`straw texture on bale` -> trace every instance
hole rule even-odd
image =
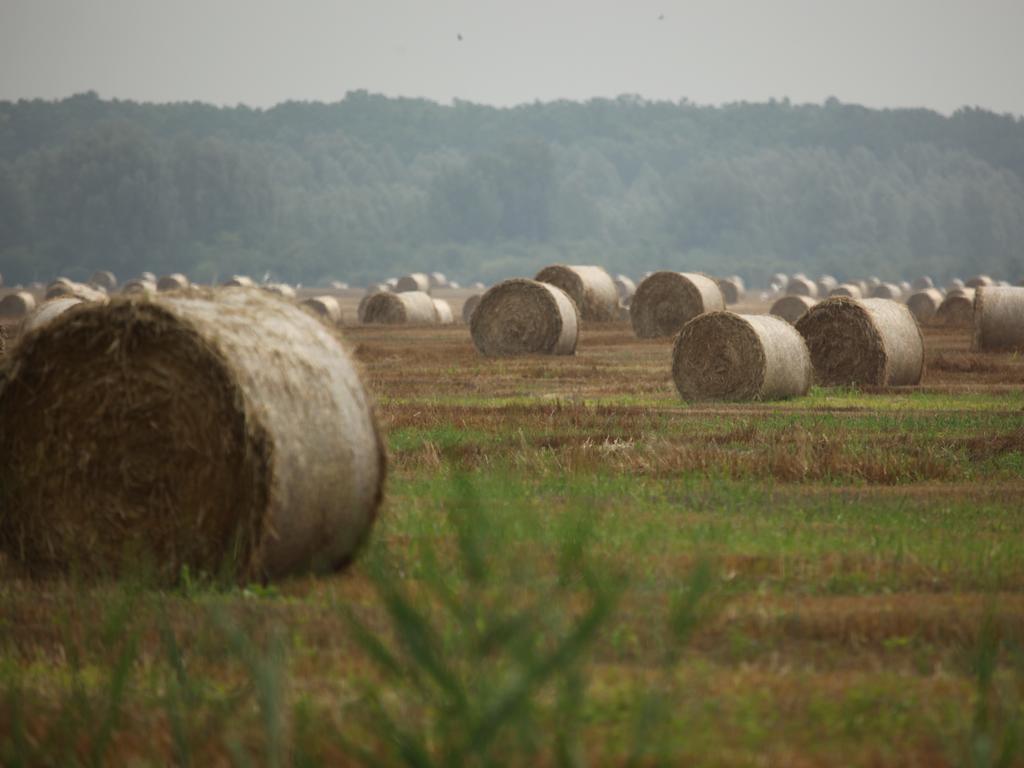
[[[309,298],[302,302],[302,306],[306,307],[323,320],[328,323],[334,325],[340,325],[342,321],[342,311],[337,299],[332,296],[325,295]]]
[[[817,284],[803,276],[795,275],[789,281],[786,291],[789,296],[803,296],[812,298],[816,298],[818,294]]]
[[[962,288],[949,292],[936,312],[935,322],[952,327],[958,327],[962,328],[971,327],[973,323],[975,290],[968,288]]]
[[[725,300],[717,282],[702,274],[661,271],[653,273],[639,285],[630,305],[630,318],[634,332],[639,338],[653,338],[673,336],[691,319],[704,312],[725,310]]]
[[[927,288],[914,293],[907,299],[906,303],[911,312],[919,323],[929,323],[933,321],[938,310],[944,299],[942,293],[934,288]]]
[[[631,298],[634,294],[636,290],[636,285],[632,279],[623,274],[619,274],[614,277],[614,282],[620,301],[626,299]]]
[[[235,275],[227,280],[222,282],[222,287],[233,287],[252,288],[256,286],[255,282],[250,277],[242,275]]]
[[[21,328],[21,334],[25,334],[38,329],[48,324],[68,310],[75,306],[81,305],[85,302],[78,298],[69,296],[52,299],[45,301],[23,320]]]
[[[463,305],[461,313],[462,319],[464,323],[469,324],[471,321],[472,315],[479,303],[482,297],[482,294],[475,294],[466,299]]]
[[[431,287],[429,276],[423,273],[412,273],[399,278],[394,288],[398,292],[422,292],[426,293],[430,291]]]
[[[973,351],[1024,350],[1024,287],[995,287],[987,286],[978,288],[975,292],[973,313],[974,329],[972,347]]]
[[[827,386],[885,386],[914,385],[920,382],[924,365],[923,339],[917,322],[906,305],[886,299],[857,300],[841,297],[826,299],[808,311],[795,325],[808,344],[817,383]]]
[[[861,287],[854,283],[844,283],[835,287],[829,292],[828,296],[843,296],[858,299],[862,297]]]
[[[454,317],[453,312],[447,300],[434,298],[433,301],[436,320],[439,324],[445,325],[454,323]]]
[[[163,292],[177,290],[184,290],[190,286],[190,282],[184,274],[180,273],[174,273],[160,277],[157,283],[157,290]]]
[[[126,282],[120,291],[124,294],[152,294],[157,292],[157,283],[144,278],[138,278]]]
[[[808,296],[796,295],[789,295],[781,298],[774,302],[768,313],[781,318],[787,322],[793,324],[818,302],[814,299]]]
[[[569,295],[558,287],[544,282],[522,279],[511,279],[495,285],[485,292],[471,318],[470,329],[474,344],[479,352],[486,356],[510,356],[530,354],[571,355],[575,353],[580,325],[578,309]]]
[[[45,299],[49,299],[65,297],[74,297],[85,301],[102,302],[107,300],[107,296],[106,292],[83,284],[67,281],[56,281],[47,288],[45,295]]]
[[[113,272],[106,270],[101,270],[94,273],[88,281],[89,285],[97,287],[109,292],[114,291],[118,285],[117,279]]]
[[[386,459],[370,402],[348,354],[332,331],[297,307],[257,292],[232,290],[121,298],[108,305],[84,305],[22,338],[0,369],[0,548],[32,574],[65,571],[106,576],[146,564],[162,581],[175,582],[185,565],[194,573],[222,574],[246,582],[307,571],[324,572],[342,567],[354,556],[372,526],[381,497]]]
[[[965,287],[975,288],[992,286],[994,284],[994,280],[990,276],[983,274],[979,274],[966,281]]]
[[[26,291],[16,291],[3,297],[0,301],[0,316],[11,318],[21,318],[33,311],[36,306],[36,301],[33,295]]]
[[[535,276],[535,280],[551,284],[563,290],[576,304],[581,320],[585,322],[603,322],[617,320],[619,296],[613,280],[604,268],[597,266],[573,265],[553,265],[544,268]]]
[[[729,312],[717,311],[700,315],[687,323],[676,339],[673,350],[673,378],[680,395],[687,401],[714,400],[736,401],[781,399],[805,395],[812,384],[812,368],[808,349],[801,335],[788,323],[776,317],[761,315],[741,315]]]
[[[363,323],[391,324],[437,324],[437,316],[432,297],[427,292],[379,293],[369,297],[363,310]]]
[[[741,299],[744,292],[744,285],[740,278],[734,276],[717,280],[717,283],[722,293],[723,298],[726,304],[737,304]]]
[[[897,300],[901,298],[903,292],[900,286],[892,283],[882,283],[872,288],[871,298]]]

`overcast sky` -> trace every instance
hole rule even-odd
[[[590,0],[197,0],[0,0],[0,99],[57,98],[93,89],[102,96],[162,102],[188,100],[266,107],[288,99],[334,101],[355,89],[448,102],[454,98],[499,105],[564,98],[577,100],[632,92],[653,99],[687,99],[702,104],[789,97],[795,102],[820,102],[829,96],[870,106],[924,106],[948,113],[965,104],[1024,115],[1024,0]]]

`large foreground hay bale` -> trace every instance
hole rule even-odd
[[[661,271],[653,273],[639,285],[630,305],[630,318],[635,334],[641,338],[653,338],[675,336],[690,319],[704,312],[725,310],[725,302],[721,289],[716,281],[702,274]]]
[[[934,319],[938,323],[952,327],[966,328],[971,327],[973,323],[975,290],[968,288],[961,288],[949,292],[938,309]]]
[[[232,575],[242,581],[339,568],[351,559],[373,524],[380,498],[386,460],[368,396],[345,350],[331,330],[295,306],[253,290],[162,294],[118,299],[111,304],[82,306],[24,337],[0,370],[0,549],[32,572],[118,573],[142,559],[163,581],[175,581],[186,566],[193,572]]]
[[[769,314],[779,317],[792,324],[794,324],[812,307],[818,302],[811,297],[799,295],[789,295],[781,298],[774,302],[769,311]]]
[[[34,310],[36,306],[36,301],[34,296],[30,293],[26,291],[16,291],[3,297],[0,301],[0,317],[13,318],[22,318]]]
[[[737,276],[733,276],[716,280],[721,291],[726,304],[737,304],[742,298],[744,293],[745,287],[742,279]]]
[[[395,292],[419,292],[428,293],[431,288],[431,284],[429,276],[423,273],[412,273],[399,278],[394,287]]]
[[[75,306],[87,303],[76,297],[66,296],[47,300],[41,304],[23,320],[21,327],[21,336],[31,331],[36,330],[48,324],[68,310]]]
[[[157,282],[157,291],[164,292],[178,290],[183,290],[190,287],[190,281],[183,273],[173,273],[171,274],[162,276]]]
[[[685,400],[768,400],[805,395],[812,384],[812,368],[808,349],[801,335],[787,322],[779,318],[762,315],[741,315],[730,312],[718,311],[699,315],[684,326],[674,343],[672,375],[678,391]]]
[[[106,270],[99,270],[90,277],[88,284],[101,289],[109,293],[114,291],[118,285],[117,279],[113,272]]]
[[[914,385],[920,382],[924,364],[923,339],[917,321],[905,305],[886,299],[867,299],[859,301],[841,297],[826,299],[811,309],[797,322],[796,327],[806,340],[811,356],[817,383],[828,386],[855,386]]]
[[[914,293],[907,299],[906,303],[918,323],[930,323],[934,318],[944,299],[942,293],[934,288],[927,288]]]
[[[484,356],[506,356],[534,354],[571,355],[575,353],[579,330],[579,314],[576,305],[567,293],[553,284],[523,279],[511,279],[493,286],[482,297],[471,318],[470,329],[475,346]]]
[[[861,286],[855,283],[844,283],[835,287],[829,292],[828,296],[843,296],[858,299],[863,297]]]
[[[614,282],[618,295],[620,301],[631,299],[636,290],[636,285],[632,279],[625,275],[621,274],[617,274],[614,278]]]
[[[974,331],[972,345],[973,351],[1024,350],[1024,287],[988,287],[979,287],[975,292],[973,314]]]
[[[434,298],[433,301],[436,320],[438,324],[446,325],[454,323],[454,315],[450,305],[446,300]]]
[[[818,294],[817,284],[802,275],[795,275],[789,280],[786,291],[787,295],[794,296],[803,296],[812,298],[816,298]]]
[[[461,313],[462,319],[464,323],[469,324],[471,321],[472,315],[479,303],[482,297],[482,294],[475,294],[466,299],[463,305]]]
[[[576,304],[581,319],[586,322],[603,322],[617,320],[619,303],[618,292],[611,277],[602,267],[579,265],[553,265],[544,268],[535,276],[535,280],[551,284],[563,290]]]
[[[985,274],[980,274],[968,279],[965,283],[965,287],[973,288],[986,287],[994,285],[994,281],[993,278]]]
[[[379,293],[369,297],[363,310],[363,323],[391,324],[437,324],[437,315],[432,296],[420,291],[395,293]]]
[[[342,311],[340,305],[335,297],[327,295],[312,297],[302,302],[302,305],[312,312],[325,322],[331,325],[340,325],[342,322]]]

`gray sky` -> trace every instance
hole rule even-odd
[[[0,0],[0,99],[57,98],[92,89],[102,96],[162,102],[188,100],[266,107],[287,99],[333,101],[354,89],[447,101],[455,98],[500,105],[563,98],[575,99],[634,93],[650,98],[713,103],[788,97],[795,102],[820,102],[829,96],[870,106],[924,106],[948,113],[964,104],[1024,115],[1024,0],[555,0],[293,0]]]

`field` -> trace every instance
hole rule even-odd
[[[70,764],[633,764],[874,766],[1024,765],[1024,359],[1017,355],[972,354],[967,330],[926,329],[927,373],[920,387],[862,392],[814,389],[809,397],[785,403],[693,406],[680,402],[670,380],[670,341],[638,341],[624,323],[584,328],[576,357],[484,360],[473,349],[466,326],[415,329],[351,327],[344,332],[375,396],[391,459],[385,502],[368,552],[345,574],[234,588],[188,573],[173,592],[149,588],[143,574],[129,584],[89,584],[75,578],[32,584],[10,573],[0,583],[0,764]]]

